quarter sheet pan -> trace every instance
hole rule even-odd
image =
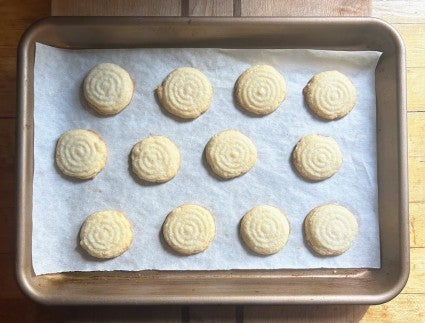
[[[38,301],[51,304],[115,304],[216,303],[379,303],[395,296],[406,283],[408,272],[407,178],[406,155],[405,94],[404,48],[399,37],[387,24],[375,19],[349,18],[281,18],[222,19],[218,18],[107,18],[49,18],[32,26],[23,37],[20,46],[19,68],[18,173],[18,233],[17,278],[24,291]],[[32,267],[32,190],[34,163],[34,118],[34,55],[36,42],[62,48],[84,49],[115,48],[192,48],[301,48],[343,50],[370,50],[383,52],[375,72],[378,181],[378,212],[380,229],[381,269],[311,269],[180,271],[96,272],[51,274],[36,276]]]

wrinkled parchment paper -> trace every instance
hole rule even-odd
[[[159,269],[166,270],[261,269],[284,268],[376,268],[380,266],[380,254],[377,207],[376,141],[374,71],[380,52],[346,52],[303,50],[255,49],[142,49],[120,50],[65,50],[37,44],[35,67],[35,119],[32,254],[35,274],[74,271]],[[303,243],[302,226],[304,218],[311,209],[323,203],[338,203],[350,209],[358,218],[359,234],[352,248],[341,256],[326,258],[315,257]],[[204,72],[213,85],[214,95],[210,109],[202,116],[192,121],[179,121],[164,113],[155,100],[154,90],[174,68],[191,65]],[[99,133],[107,144],[109,152],[106,168],[93,180],[78,182],[63,178],[54,165],[55,142],[63,132],[75,128],[92,129]],[[216,220],[217,235],[207,252],[183,258],[170,251],[161,238],[161,226],[167,214],[174,208],[185,203],[197,203],[211,210]],[[93,212],[107,209],[122,210],[134,225],[134,239],[130,249],[120,257],[102,262],[89,257],[80,249],[78,242],[79,229],[85,218]],[[87,108],[81,93],[81,84],[87,72],[101,62],[113,62],[128,70],[136,84],[132,103],[121,113],[112,117],[98,117]],[[287,98],[277,111],[265,117],[251,117],[235,107],[232,94],[236,79],[248,66],[264,62],[275,67],[286,77]],[[332,69],[345,73],[355,84],[358,96],[356,106],[350,114],[338,121],[322,121],[313,116],[303,103],[302,88],[315,73]],[[285,211],[291,226],[290,240],[282,251],[269,257],[256,256],[245,249],[238,235],[238,224],[243,214],[257,204],[271,204]],[[180,147],[182,158],[181,170],[174,179],[164,184],[144,186],[136,182],[129,171],[128,154],[135,143],[150,135],[166,135]],[[230,128],[240,130],[251,138],[258,150],[257,164],[248,174],[232,180],[220,181],[211,175],[202,158],[205,145],[215,133]],[[316,183],[307,182],[296,174],[290,163],[291,150],[301,137],[313,133],[334,136],[344,155],[342,169],[330,179]]]

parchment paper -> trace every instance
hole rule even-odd
[[[346,52],[303,50],[255,49],[142,49],[120,50],[65,50],[37,44],[35,67],[35,137],[34,142],[33,225],[32,246],[33,266],[36,274],[73,271],[158,269],[163,270],[265,269],[278,268],[376,268],[380,266],[380,254],[377,207],[376,142],[374,71],[380,52]],[[325,258],[315,257],[303,243],[302,226],[304,218],[311,209],[323,203],[338,203],[350,209],[358,218],[359,234],[352,248],[341,256]],[[161,109],[155,99],[154,90],[174,68],[191,65],[204,72],[213,85],[214,95],[210,109],[198,119],[186,122],[173,119]],[[106,168],[93,180],[78,182],[63,178],[54,165],[55,142],[63,132],[75,128],[92,129],[100,134],[107,144],[109,152]],[[211,210],[216,220],[217,236],[208,250],[200,254],[187,257],[177,255],[168,249],[161,238],[161,226],[167,214],[174,208],[185,203],[197,203]],[[113,62],[127,69],[136,83],[133,101],[122,113],[112,117],[98,117],[87,108],[81,93],[81,84],[87,72],[101,62]],[[111,260],[99,261],[87,256],[78,245],[79,229],[85,218],[93,212],[107,209],[122,210],[134,225],[134,238],[131,248],[121,256]],[[236,107],[233,100],[233,87],[238,76],[248,67],[260,63],[270,64],[283,73],[287,86],[287,98],[278,110],[265,117],[251,117]],[[322,121],[313,116],[303,103],[302,88],[315,73],[333,68],[344,73],[355,83],[358,97],[356,107],[349,115],[337,121]],[[289,240],[283,251],[268,257],[256,256],[245,249],[238,236],[238,224],[243,214],[257,204],[270,204],[285,210],[292,229]],[[181,170],[174,179],[164,184],[144,186],[136,182],[129,171],[128,156],[133,144],[150,135],[166,135],[180,147],[182,158]],[[248,174],[232,180],[220,181],[211,175],[202,158],[205,145],[213,134],[226,129],[238,129],[250,137],[258,149],[257,164]],[[342,169],[330,179],[316,183],[307,182],[299,177],[291,166],[290,158],[293,147],[301,137],[313,133],[334,136],[344,155]]]

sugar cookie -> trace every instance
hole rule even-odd
[[[308,83],[303,91],[306,102],[309,108],[318,116],[324,119],[331,120],[341,118],[348,114],[352,110],[356,103],[356,90],[352,82],[343,74],[337,71],[327,71],[316,74]]]
[[[105,143],[96,132],[90,130],[77,129],[64,132],[59,139],[56,146],[55,160],[58,168],[62,173],[68,176],[80,179],[87,179],[94,178],[105,166],[107,158],[107,148]]]
[[[226,130],[213,136],[208,143],[205,151],[206,159],[213,172],[221,178],[228,179],[236,177],[246,173],[253,167],[256,161],[257,153],[256,147],[250,139],[239,131],[233,130]]]
[[[284,247],[288,240],[290,229],[289,223],[284,213],[280,210],[278,208],[267,205],[261,205],[255,207],[245,214],[240,225],[240,234],[246,246],[251,250],[262,255],[270,255],[278,252]]]
[[[358,232],[358,225],[355,216],[347,209],[339,205],[331,204],[327,204],[315,208],[306,216],[304,223],[304,228],[305,238],[308,245],[313,251],[320,255],[327,256],[335,256],[343,253],[350,248]]]
[[[169,213],[163,225],[163,236],[170,247],[177,252],[184,255],[189,255],[199,253],[207,249],[215,237],[216,231],[214,218],[208,210],[198,205],[187,204],[178,207]]]
[[[332,176],[339,170],[342,164],[342,154],[337,143],[334,138],[315,134],[304,136],[299,142],[298,142],[293,152],[293,163],[300,175],[309,180],[323,180]]]
[[[235,86],[235,95],[237,104],[242,108],[257,115],[266,115],[276,110],[285,98],[286,92],[286,87],[284,78],[274,67],[267,65],[255,65],[244,72],[238,79]]]
[[[181,160],[179,148],[171,140],[164,136],[151,136],[139,142],[133,146],[131,153],[132,171],[141,179],[149,182],[158,183],[165,182],[175,177],[180,167]]]
[[[124,109],[130,102],[133,96],[134,86],[133,82],[128,72],[119,66],[111,63],[104,63],[96,66],[89,72],[84,81],[83,87],[84,95],[90,107],[100,114],[103,115],[113,115],[118,113]]]
[[[132,230],[131,225],[122,212],[110,210],[108,211],[95,212],[88,217],[83,224],[80,233],[80,243],[81,247],[94,257],[105,259],[117,257],[126,251],[129,247],[132,241]]]
[[[190,119],[196,118],[206,111],[209,107],[212,99],[213,91],[211,84],[207,77],[197,69],[190,67],[181,67],[173,71],[169,74],[161,85],[157,87],[156,91],[160,104],[170,113],[181,118]]]

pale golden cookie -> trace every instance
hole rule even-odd
[[[105,166],[107,158],[107,148],[105,143],[96,132],[90,130],[77,129],[64,132],[59,139],[56,146],[55,160],[58,168],[62,173],[68,176],[80,179],[87,179],[94,178]]]
[[[157,87],[156,91],[160,104],[170,113],[181,118],[190,119],[196,118],[207,110],[210,105],[213,93],[213,89],[210,82],[206,76],[197,69],[190,67],[182,67],[175,70],[169,74],[161,85]]]
[[[240,132],[235,130],[226,130],[213,136],[208,143],[205,151],[206,159],[213,172],[221,178],[228,179],[242,175],[246,173],[255,165],[257,154],[256,148],[252,141],[246,136]]]
[[[245,214],[240,225],[240,234],[246,246],[251,250],[262,255],[270,255],[276,253],[282,249],[288,241],[290,230],[290,225],[284,213],[280,210],[278,208],[267,205],[261,205],[255,207]]]
[[[132,171],[142,180],[155,183],[160,183],[165,182],[175,177],[180,167],[181,160],[179,148],[171,140],[164,136],[151,136],[139,142],[133,146],[131,153]]]
[[[116,64],[108,63],[104,63],[96,66],[89,72],[84,81],[83,87],[84,95],[90,107],[100,114],[103,115],[113,115],[118,113],[124,109],[130,102],[133,96],[134,86],[133,82],[128,72]]]
[[[80,233],[80,246],[84,249],[93,257],[105,259],[117,257],[126,251],[129,247],[132,241],[132,229],[131,225],[122,212],[109,210],[108,211],[96,212],[90,215],[83,224]]]
[[[304,223],[304,228],[305,238],[308,245],[313,251],[320,255],[327,256],[334,256],[342,254],[350,248],[358,233],[358,224],[355,216],[347,209],[339,205],[331,204],[327,204],[315,208],[306,216]]]
[[[177,252],[184,255],[189,255],[199,253],[207,249],[213,240],[216,234],[215,222],[213,217],[208,210],[198,205],[187,204],[178,207],[169,213],[163,225],[163,236],[170,247]]]
[[[333,138],[315,134],[304,136],[297,144],[292,155],[293,164],[301,176],[310,180],[324,180],[334,175],[341,167],[343,158],[337,142]]]
[[[244,72],[238,79],[235,86],[235,95],[237,103],[240,107],[248,111],[257,115],[266,115],[276,110],[285,98],[286,92],[286,86],[284,78],[276,69],[268,65],[255,65]]]
[[[341,118],[348,114],[352,110],[356,103],[356,90],[352,82],[343,74],[337,71],[327,71],[316,74],[308,83],[303,91],[306,102],[309,108],[318,116],[324,119],[331,120]]]

